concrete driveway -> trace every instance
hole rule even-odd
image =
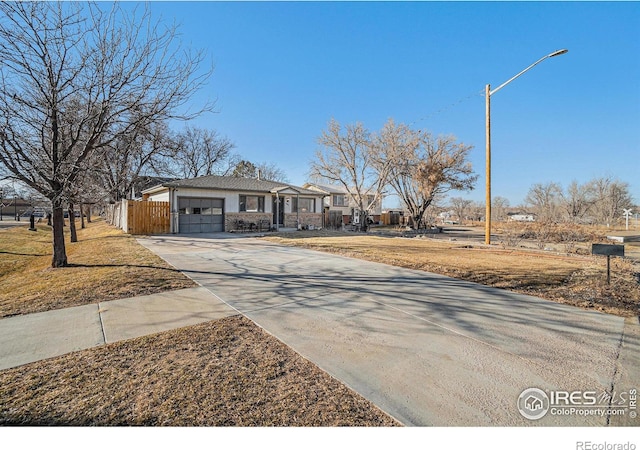
[[[640,333],[637,318],[629,319],[583,310],[433,274],[275,244],[255,238],[233,238],[229,235],[194,236],[176,235],[138,239],[144,245],[289,346],[405,424],[421,426],[543,426],[640,425],[629,405],[629,396],[640,379]],[[518,407],[521,392],[536,387],[553,398],[544,406],[548,412],[539,420],[524,418]],[[553,396],[557,391],[578,392],[571,401],[557,402]],[[585,405],[594,394],[581,395],[585,392],[596,392],[599,400],[587,413]],[[602,395],[614,391],[619,396],[609,400]],[[612,407],[623,415],[611,415]]]

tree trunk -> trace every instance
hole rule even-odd
[[[92,205],[90,204],[88,205],[87,206],[87,223],[92,223],[91,217]]]
[[[84,210],[85,210],[84,206],[85,206],[82,202],[80,205],[80,211],[81,225],[81,229],[85,229],[86,227],[84,217]]]
[[[360,210],[360,229],[363,233],[368,231],[368,215],[366,211],[362,210]]]
[[[62,204],[53,204],[53,219],[52,223],[53,237],[53,250],[52,267],[56,268],[67,266],[67,260],[64,236],[64,214]]]
[[[74,203],[69,203],[68,212],[69,218],[70,234],[70,238],[71,242],[75,242],[74,243],[78,241],[77,234],[75,219]]]

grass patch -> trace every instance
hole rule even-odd
[[[52,236],[51,227],[39,224],[36,232],[30,232],[25,226],[0,230],[0,317],[38,312],[172,290],[196,286],[195,283],[154,254],[138,244],[134,238],[107,224],[102,220],[97,220],[78,230],[78,242],[72,244],[66,232],[66,247],[70,267],[51,269],[52,247]]]
[[[443,240],[395,238],[356,234],[325,233],[285,235],[264,238],[285,245],[293,245],[413,269],[426,271],[526,294],[534,295],[555,301],[623,316],[632,316],[640,314],[640,285],[638,281],[639,268],[628,260],[613,259],[611,285],[606,285],[606,264],[603,259],[595,257],[565,256],[534,251],[502,249],[471,245],[457,241],[452,242]]]
[[[235,316],[195,326],[112,344],[0,372],[0,425],[62,425],[85,426],[103,425],[166,426],[395,426],[400,425],[366,400],[343,385],[241,316]]]

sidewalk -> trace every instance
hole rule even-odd
[[[110,343],[192,325],[237,314],[238,312],[224,303],[204,287],[193,288],[69,308],[0,319],[0,370],[6,369],[53,357]]]

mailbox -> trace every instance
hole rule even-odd
[[[611,256],[615,256],[624,257],[624,245],[597,244],[592,244],[592,255],[603,255],[607,257],[607,284],[610,284],[610,260]]]
[[[592,255],[616,256],[624,257],[624,245],[597,244],[592,244]]]

